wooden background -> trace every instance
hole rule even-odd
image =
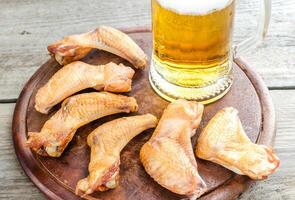
[[[0,199],[44,199],[44,197],[28,179],[22,170],[15,156],[11,136],[11,125],[12,115],[16,100],[24,84],[37,68],[49,58],[46,48],[48,44],[65,35],[88,31],[101,24],[117,27],[142,26],[150,24],[150,0],[82,0],[78,1],[70,0],[0,0],[0,7]],[[295,121],[295,0],[273,0],[272,7],[272,18],[268,35],[265,42],[257,48],[244,55],[245,59],[262,75],[271,92],[276,108],[278,126],[275,149],[282,162],[280,169],[272,176],[268,180],[259,182],[242,195],[240,199],[258,200],[262,199],[287,200],[295,199]],[[256,24],[259,0],[237,0],[237,14],[235,28],[235,43],[240,41],[254,32]]]

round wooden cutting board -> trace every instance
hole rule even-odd
[[[103,118],[79,128],[73,139],[60,158],[40,157],[25,146],[28,131],[39,131],[45,122],[59,109],[59,105],[52,110],[49,115],[38,113],[34,108],[34,101],[37,90],[46,83],[53,74],[62,67],[54,59],[50,59],[38,69],[25,86],[18,99],[14,113],[12,129],[15,150],[18,158],[25,172],[36,186],[50,199],[62,199],[66,200],[79,198],[74,192],[77,181],[88,175],[89,149],[86,143],[86,136],[99,125],[112,119],[129,115],[127,114],[119,114]],[[194,149],[199,133],[216,112],[225,106],[232,106],[238,109],[240,117],[246,132],[252,141],[270,146],[275,135],[275,123],[274,110],[269,93],[261,78],[240,59],[236,59],[233,70],[234,76],[234,83],[230,91],[220,100],[205,107],[204,116],[196,135],[191,139]],[[146,173],[139,159],[139,152],[141,147],[150,137],[154,130],[147,130],[136,137],[121,151],[120,180],[119,186],[115,189],[104,192],[96,192],[87,199],[99,199],[162,200],[184,199],[185,197],[174,194],[159,185]],[[227,200],[236,198],[253,182],[247,177],[238,175],[216,164],[202,160],[197,159],[199,172],[207,184],[209,189],[200,199],[222,199]],[[151,113],[160,118],[163,111],[168,103],[153,91],[148,80],[149,67],[144,70],[137,70],[133,81],[132,92],[125,94],[137,98],[139,106],[138,114]],[[143,49],[150,57],[152,46],[151,32],[146,28],[138,28],[125,30]],[[111,61],[131,66],[131,64],[112,54],[94,49],[83,61],[92,64],[105,64]],[[93,91],[92,88],[81,92]]]

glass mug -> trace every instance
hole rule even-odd
[[[153,49],[149,80],[152,86],[157,93],[165,99],[170,100],[181,98],[198,101],[206,104],[216,101],[225,95],[229,90],[233,82],[232,71],[232,66],[233,58],[238,56],[239,53],[244,52],[264,38],[269,24],[271,4],[270,0],[261,0],[262,9],[257,31],[255,36],[247,39],[236,46],[232,47],[232,36],[235,7],[235,0],[152,0],[152,19],[153,41]]]

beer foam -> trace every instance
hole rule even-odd
[[[157,0],[161,6],[167,9],[171,10],[180,14],[195,15],[202,15],[207,14],[216,10],[220,10],[224,8],[232,2],[232,0]]]

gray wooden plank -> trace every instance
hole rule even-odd
[[[0,199],[13,199],[32,200],[45,199],[43,195],[37,188],[33,185],[25,174],[16,158],[13,146],[11,134],[11,123],[13,111],[15,105],[13,102],[12,104],[8,103],[9,104],[0,104],[0,150]]]
[[[295,177],[293,176],[295,173],[295,163],[293,159],[295,156],[295,137],[294,132],[295,126],[294,122],[295,116],[295,90],[287,90],[285,91],[271,91],[275,103],[276,109],[278,126],[275,149],[281,160],[281,166],[277,172],[271,176],[267,180],[258,182],[241,196],[239,200],[258,200],[262,199],[281,200],[281,199],[288,200],[294,199],[295,193]],[[0,199],[43,199],[43,196],[28,179],[22,170],[15,156],[11,136],[11,121],[14,104],[0,104],[0,139]]]
[[[124,27],[150,24],[150,0],[131,0],[127,1],[117,0],[102,0],[98,1],[92,0],[82,0],[78,1],[68,0],[61,1],[53,0],[26,0],[22,1],[12,0],[1,0],[0,5],[0,94],[0,99],[13,99],[17,97],[21,89],[24,84],[37,68],[49,58],[46,49],[47,44],[51,43],[65,35],[87,31],[92,29],[100,24],[105,24],[117,27]],[[295,87],[295,28],[294,24],[295,18],[295,1],[275,0],[273,3],[273,11],[270,30],[265,42],[261,47],[246,54],[245,57],[254,68],[256,68],[266,81],[267,85],[271,87]],[[237,19],[235,34],[235,41],[240,41],[254,32],[255,23],[259,0],[238,0]]]
[[[273,88],[286,87],[290,87],[294,88],[295,84],[295,34],[295,1],[272,0],[272,11],[270,24],[268,33],[263,44],[244,55],[245,60],[255,69],[260,73],[269,87]],[[238,17],[241,23],[237,24],[238,37],[240,34],[244,39],[247,35],[249,36],[253,30],[253,25],[250,26],[252,27],[246,30],[242,27],[248,24],[255,24],[255,20],[252,16],[255,11],[251,11],[253,4],[257,7],[257,1],[255,0],[248,4],[244,3],[246,1],[242,0],[240,6],[242,11],[245,11]]]

